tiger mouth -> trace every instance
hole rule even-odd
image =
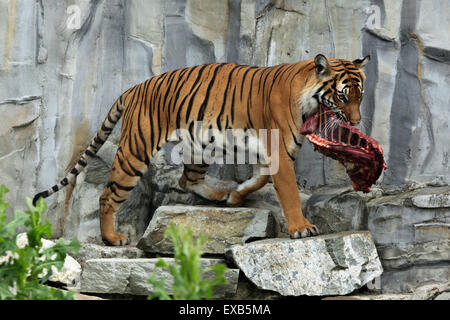
[[[341,121],[344,121],[350,124],[349,119],[348,121],[347,117],[343,111],[341,111],[339,107],[329,100],[327,99],[323,99],[322,97],[321,101],[324,101],[321,103],[319,103],[319,105],[329,109],[329,111],[334,113],[335,117],[336,118]],[[319,106],[319,111],[320,111],[320,107]]]
[[[383,170],[387,168],[384,159],[384,154],[382,148],[376,140],[366,135],[345,121],[340,120],[338,116],[326,106],[321,104],[318,111],[307,119],[302,126],[300,132],[303,135],[314,145],[316,151],[341,162],[344,166],[352,182],[355,191],[369,192],[372,185],[376,183]]]

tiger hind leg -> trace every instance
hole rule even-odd
[[[225,202],[229,205],[236,207],[241,206],[247,195],[263,187],[268,182],[269,176],[260,174],[260,166],[255,164],[253,171],[253,177],[238,186],[237,190],[220,190],[212,187],[205,182],[205,177],[207,172],[208,166],[207,164],[196,165],[194,164],[185,164],[183,173],[179,181],[179,184],[184,190],[192,192],[203,198],[214,201]]]
[[[183,173],[179,181],[180,187],[185,190],[193,193],[205,199],[215,201],[222,202],[226,201],[229,194],[231,190],[220,190],[212,187],[206,183],[205,178],[209,165],[207,164],[185,164]]]
[[[227,202],[230,205],[236,207],[241,206],[247,196],[247,195],[260,189],[266,185],[269,179],[269,175],[262,175],[261,170],[262,166],[258,164],[253,166],[253,174],[252,178],[242,183],[238,186],[236,190],[230,192]]]
[[[130,242],[126,235],[115,232],[115,214],[121,205],[126,199],[129,194],[137,184],[142,176],[147,171],[148,165],[144,162],[131,156],[125,157],[121,148],[119,148],[113,164],[106,188],[100,198],[100,219],[101,235],[103,242],[107,245],[115,246],[128,245]]]

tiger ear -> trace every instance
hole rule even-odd
[[[316,67],[315,67],[317,75],[322,76],[329,74],[329,66],[327,58],[323,55],[322,54],[318,54],[315,58],[314,60],[315,64]]]
[[[365,66],[370,60],[371,59],[370,55],[368,55],[362,59],[357,59],[352,62],[358,67],[361,68]]]

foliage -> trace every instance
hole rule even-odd
[[[170,264],[166,261],[160,258],[156,264],[157,267],[163,268],[167,268],[173,277],[172,296],[174,300],[190,300],[211,299],[213,292],[213,288],[218,285],[223,285],[227,283],[224,274],[227,269],[226,265],[218,264],[205,268],[201,269],[201,257],[203,253],[203,247],[208,240],[207,237],[201,234],[194,239],[193,232],[190,228],[177,228],[172,222],[165,232],[165,237],[170,237],[174,246],[174,263]],[[165,279],[157,280],[155,274],[152,274],[147,282],[153,285],[154,291],[147,299],[159,298],[161,300],[170,300],[172,299],[165,289]],[[215,274],[212,280],[210,274]],[[205,274],[209,273],[209,277]]]
[[[40,300],[73,299],[73,292],[66,292],[43,285],[49,280],[53,273],[53,269],[60,271],[63,267],[67,252],[70,251],[76,254],[81,246],[75,238],[70,244],[65,244],[64,239],[60,239],[55,245],[44,250],[42,248],[42,236],[51,237],[53,228],[48,220],[43,225],[41,217],[47,208],[43,198],[38,201],[35,208],[32,204],[32,199],[26,198],[29,210],[25,212],[16,209],[13,219],[7,224],[6,210],[10,205],[3,200],[4,195],[9,191],[3,184],[0,188],[0,300],[10,299],[25,300]],[[28,240],[28,244],[21,248],[16,243],[18,234],[16,230],[20,227],[25,227]]]

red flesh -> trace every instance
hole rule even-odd
[[[315,150],[325,155],[343,163],[352,182],[354,190],[366,193],[370,191],[370,187],[375,183],[381,174],[383,169],[387,169],[384,159],[382,148],[376,140],[366,135],[346,122],[337,120],[336,115],[326,107],[321,105],[318,112],[306,120],[302,126],[300,132],[303,135],[315,146]],[[330,129],[325,130],[326,124],[334,123]]]

